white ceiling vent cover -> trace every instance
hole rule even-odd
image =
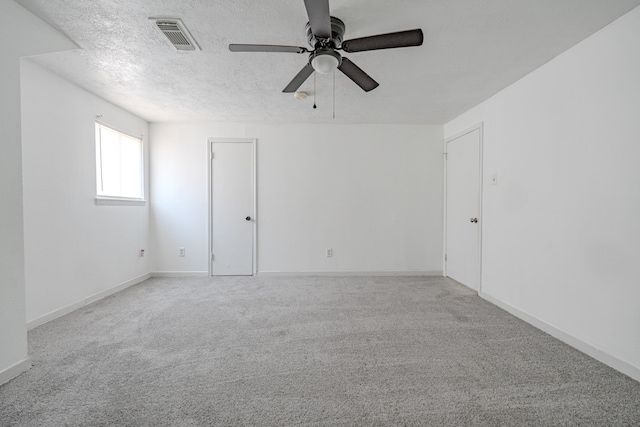
[[[180,19],[172,18],[149,18],[161,32],[165,35],[168,40],[177,50],[186,51],[191,51],[200,50],[199,46],[186,28],[184,24]]]

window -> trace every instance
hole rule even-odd
[[[104,199],[120,199],[142,201],[144,195],[143,190],[144,186],[143,175],[143,146],[142,139],[130,136],[108,127],[100,123],[95,124],[96,139],[96,166],[97,200]]]

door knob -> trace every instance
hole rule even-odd
[[[251,217],[249,216],[248,215],[245,219],[247,220],[245,221],[251,221]]]
[[[476,218],[471,218],[470,221],[472,223],[477,223],[478,221],[478,219]]]

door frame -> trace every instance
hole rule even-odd
[[[480,122],[455,135],[444,140],[444,203],[443,258],[443,275],[447,278],[447,221],[448,217],[447,208],[448,197],[447,190],[448,162],[447,155],[448,143],[479,129],[479,166],[478,189],[478,210],[479,220],[478,237],[478,288],[477,292],[481,294],[482,288],[482,255],[483,219],[483,152],[484,130],[484,123]]]
[[[213,149],[213,143],[250,143],[252,147],[253,163],[252,161],[253,187],[253,211],[251,214],[254,219],[253,224],[253,258],[252,275],[256,277],[258,268],[257,247],[257,139],[253,138],[216,138],[212,137],[207,139],[207,145],[208,183],[207,187],[208,193],[208,253],[207,257],[208,261],[208,276],[213,276],[213,254],[212,250],[213,244],[213,238],[212,233],[213,229],[212,194],[212,171]]]

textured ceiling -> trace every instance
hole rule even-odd
[[[380,87],[367,94],[339,72],[335,76],[335,119],[333,119],[333,75],[318,75],[316,92],[318,109],[313,109],[314,78],[310,78],[301,88],[312,96],[301,102],[281,91],[308,60],[305,55],[278,53],[230,53],[227,47],[230,43],[277,44],[307,46],[304,29],[307,19],[303,0],[16,0],[22,5],[75,41],[82,49],[36,57],[35,61],[92,92],[152,122],[181,121],[240,121],[441,124],[457,116],[522,77],[638,5],[639,0],[330,0],[331,13],[346,23],[345,39],[422,27],[426,42],[420,47],[344,54],[380,83]],[[148,19],[150,17],[181,18],[203,50],[195,52],[179,52],[170,45]]]

